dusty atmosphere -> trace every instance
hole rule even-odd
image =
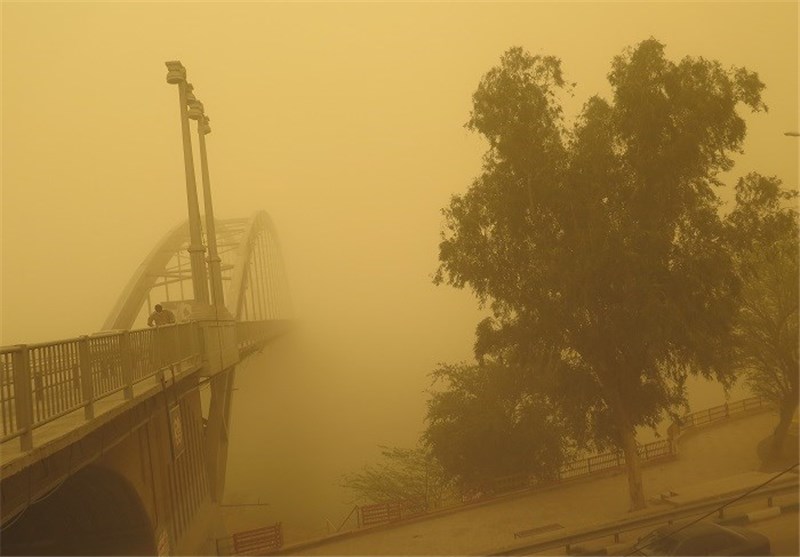
[[[288,538],[300,539],[326,534],[350,513],[355,496],[340,486],[343,477],[380,458],[379,446],[414,447],[422,431],[431,373],[439,362],[472,361],[476,325],[486,314],[469,290],[433,284],[444,220],[441,211],[479,175],[487,142],[466,128],[477,84],[511,46],[560,58],[565,80],[576,85],[562,100],[569,125],[591,95],[608,96],[611,59],[650,36],[664,44],[667,59],[700,56],[759,73],[768,112],[742,111],[748,134],[718,195],[731,206],[735,181],[752,171],[782,179],[785,188],[797,190],[799,141],[785,132],[798,132],[798,8],[796,2],[334,3],[72,3],[2,2],[2,254],[0,278],[0,345],[10,345],[68,338],[98,331],[132,273],[159,239],[187,216],[184,171],[175,87],[165,83],[165,60],[181,60],[211,122],[208,150],[215,211],[220,218],[245,217],[260,209],[269,213],[279,234],[295,313],[296,331],[239,367],[233,401],[226,504],[265,504],[226,510],[228,523],[239,530],[283,520]],[[718,383],[691,378],[688,399],[693,410],[721,404],[727,399]],[[728,396],[732,401],[750,394],[738,384]]]

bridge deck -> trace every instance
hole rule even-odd
[[[199,370],[201,364],[184,362],[175,366],[175,370],[165,370],[162,379],[161,374],[155,375],[133,385],[133,397],[127,398],[124,392],[119,391],[94,402],[95,417],[91,420],[87,421],[84,415],[84,409],[80,408],[36,428],[33,432],[33,447],[30,451],[22,450],[17,439],[11,439],[0,445],[0,476],[5,477],[10,476],[31,463],[56,451],[83,437],[90,431],[96,429],[140,402],[161,392],[176,381],[184,378]]]
[[[286,331],[286,322],[280,319],[226,324],[221,328],[215,322],[206,330],[195,321],[153,329],[107,332],[92,336],[40,344],[0,348],[0,431],[3,435],[0,445],[0,477],[7,478],[30,464],[75,442],[178,380],[202,369],[207,375],[217,372],[207,366],[210,357],[216,365],[224,360],[233,364]],[[228,358],[222,358],[222,349],[234,353]]]

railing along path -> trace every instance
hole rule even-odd
[[[676,456],[676,440],[681,432],[696,427],[701,427],[740,414],[769,406],[769,402],[757,397],[752,397],[687,414],[681,417],[668,428],[668,438],[638,445],[637,450],[641,463],[649,463]],[[623,451],[610,451],[593,455],[567,462],[558,469],[554,478],[540,480],[525,473],[493,479],[492,486],[495,492],[500,493],[516,489],[534,487],[593,475],[599,473],[623,468],[626,463]]]
[[[533,489],[551,486],[564,482],[598,475],[624,469],[626,463],[624,451],[609,451],[566,462],[554,474],[552,478],[540,478],[524,473],[494,478],[489,485],[490,492],[481,492],[471,496],[465,495],[459,503],[445,507],[450,509],[493,498],[516,490]],[[668,428],[668,438],[638,445],[637,449],[642,465],[677,457],[677,439],[681,433],[754,410],[769,407],[771,403],[757,397],[752,397],[684,415]],[[359,512],[359,528],[375,525],[401,521],[409,517],[437,510],[430,509],[423,503],[419,512],[410,513],[392,512],[394,508],[403,508],[409,504],[405,501],[391,501],[356,508]]]

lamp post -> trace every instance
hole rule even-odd
[[[196,301],[208,303],[209,299],[207,275],[203,255],[205,249],[202,242],[202,233],[196,186],[187,108],[187,97],[190,93],[192,87],[186,80],[186,70],[180,61],[170,61],[165,63],[168,69],[167,82],[178,85],[181,123],[183,143],[188,207],[190,239],[188,250],[190,257],[193,290]]]
[[[209,118],[205,115],[203,103],[191,97],[188,102],[189,109],[188,114],[189,118],[197,121],[197,127],[201,165],[201,172],[206,222],[206,234],[209,253],[207,259],[209,268],[212,302],[217,308],[224,307],[224,297],[222,285],[221,266],[221,259],[218,254],[216,238],[214,215],[208,166],[205,136],[211,132]]]

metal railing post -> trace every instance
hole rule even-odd
[[[174,337],[175,337],[175,326],[166,325],[161,332],[163,333],[163,343],[164,353],[166,354],[165,367],[169,367],[170,371],[174,371],[173,363],[175,362],[176,345]]]
[[[79,358],[81,378],[82,393],[82,397],[84,405],[84,413],[86,421],[94,418],[94,408],[92,375],[89,345],[89,338],[86,334],[79,338]]]
[[[20,349],[12,354],[12,360],[15,394],[15,408],[17,427],[21,431],[20,442],[20,449],[27,452],[33,448],[32,432],[33,418],[33,399],[30,364],[27,345],[19,345]]]
[[[170,335],[171,339],[168,341],[170,357],[171,368],[175,370],[175,366],[180,359],[180,348],[178,324],[167,326],[170,330]]]
[[[181,374],[183,366],[182,364],[183,358],[183,345],[181,337],[182,329],[182,325],[175,324],[174,327],[174,335],[173,344],[174,354],[172,359],[173,361],[173,367],[176,375]]]
[[[159,351],[161,358],[160,367],[166,370],[166,369],[171,361],[171,346],[169,340],[169,330],[168,326],[157,326],[156,328],[158,339]]]
[[[124,390],[124,397],[129,400],[133,398],[133,366],[131,345],[130,338],[130,332],[126,330],[122,332],[120,339],[120,353],[123,383],[125,387]]]
[[[152,329],[151,328],[152,334],[151,340],[153,352],[153,357],[155,364],[155,374],[159,382],[163,382],[164,377],[163,370],[163,360],[160,340],[161,336],[159,333],[159,327],[156,327]]]

